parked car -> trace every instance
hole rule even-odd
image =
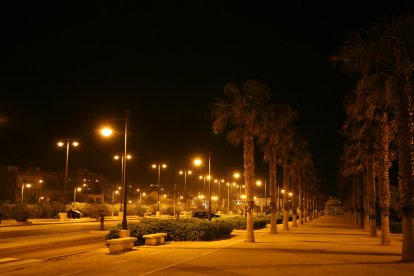
[[[207,219],[209,218],[209,212],[207,211],[198,211],[194,213],[193,216],[194,217],[196,218]],[[211,218],[215,218],[220,217],[220,215],[212,213],[211,214]]]
[[[81,215],[81,214],[78,210],[74,210],[70,209],[67,213],[67,217],[70,218],[79,219]]]

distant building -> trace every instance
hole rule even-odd
[[[342,213],[343,207],[341,202],[338,198],[330,196],[328,200],[325,204],[325,214],[328,215],[342,215]]]
[[[41,170],[39,167],[30,168],[23,170],[15,166],[0,166],[0,201],[7,203],[16,203],[20,202],[33,203],[43,201],[66,201],[73,200],[74,190],[79,187],[84,191],[79,193],[75,196],[79,201],[88,202],[104,202],[104,196],[101,188],[105,184],[105,180],[101,174],[92,173],[87,170],[80,170],[69,172],[68,187],[67,191],[64,190],[65,180],[61,178],[59,174],[55,172]]]

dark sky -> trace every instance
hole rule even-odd
[[[96,130],[104,119],[122,118],[127,107],[131,111],[129,151],[137,157],[128,164],[130,178],[144,184],[156,182],[156,173],[149,168],[153,161],[168,162],[169,168],[164,177],[171,182],[180,181],[175,178],[179,169],[191,168],[190,159],[198,153],[211,153],[212,171],[219,177],[227,177],[228,166],[231,170],[242,167],[241,147],[233,148],[226,141],[224,135],[214,135],[211,130],[210,105],[219,97],[224,97],[223,88],[227,82],[241,83],[246,80],[255,78],[263,81],[272,89],[272,102],[287,103],[299,111],[298,125],[301,135],[309,141],[317,171],[329,193],[336,192],[336,174],[338,157],[341,153],[342,139],[336,134],[343,120],[342,100],[351,83],[327,59],[339,50],[350,31],[366,27],[391,16],[404,14],[412,8],[411,1],[360,1],[349,0],[318,4],[313,1],[286,1],[290,4],[281,4],[277,1],[144,1],[114,2],[110,5],[105,1],[41,1],[0,4],[1,36],[0,165],[15,165],[23,168],[37,166],[47,170],[63,170],[65,165],[65,151],[54,146],[58,138],[78,138],[82,146],[70,151],[70,168],[85,168],[102,173],[110,179],[120,176],[120,165],[112,160],[112,154],[122,150],[122,136],[107,142],[97,135]],[[263,178],[266,166],[257,155],[257,176]],[[122,121],[115,121],[121,132],[123,128]]]

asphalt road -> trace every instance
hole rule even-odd
[[[13,238],[32,236],[48,235],[55,234],[62,234],[66,233],[68,234],[76,232],[86,232],[88,231],[99,230],[100,226],[100,222],[81,222],[77,223],[62,223],[52,224],[30,225],[16,226],[0,227],[0,239]],[[108,229],[115,225],[119,223],[119,221],[105,221],[104,227]]]

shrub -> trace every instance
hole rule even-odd
[[[11,217],[17,221],[18,222],[26,222],[32,217],[32,213],[31,210],[27,204],[22,204],[18,203],[20,204],[16,204],[12,210]]]
[[[166,240],[181,241],[213,240],[219,237],[228,236],[232,230],[231,224],[225,221],[215,220],[212,221],[196,219],[190,219],[164,220],[150,220],[144,219],[139,223],[132,223],[128,225],[130,230],[130,236],[137,237],[137,241],[136,244],[143,244],[144,242],[143,235],[159,232],[163,232],[167,233]],[[121,225],[119,224],[110,230],[106,237],[107,238],[118,238]]]
[[[231,224],[232,228],[232,229],[241,230],[245,230],[246,228],[247,219],[244,217],[228,217],[230,218],[225,218],[219,219],[226,221]],[[260,217],[255,217],[253,220],[253,227],[254,229],[258,229],[265,228],[268,223],[269,221],[270,223],[270,218]]]
[[[83,212],[83,216],[85,216],[93,218],[98,218],[102,215],[107,216],[111,214],[111,209],[108,205],[104,204],[100,204],[94,203],[92,204],[86,204],[83,209],[81,209],[82,214]]]
[[[0,213],[3,219],[13,218],[12,217],[13,209],[13,205],[9,204],[1,204],[0,207]]]

